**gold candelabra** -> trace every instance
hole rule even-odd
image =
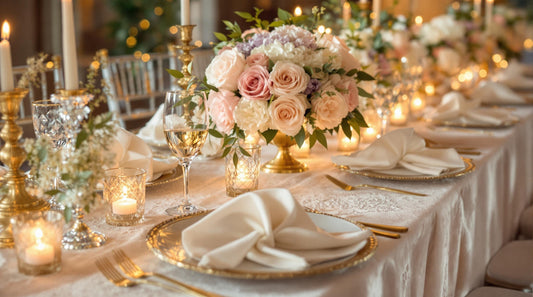
[[[7,190],[0,198],[0,248],[8,248],[14,246],[13,236],[10,222],[10,218],[15,215],[24,211],[36,211],[48,209],[50,204],[31,195],[26,190],[25,175],[21,173],[19,169],[26,157],[26,151],[20,146],[18,142],[22,135],[22,129],[17,125],[15,121],[18,117],[19,108],[21,102],[28,92],[28,89],[16,89],[12,91],[0,92],[0,111],[5,124],[3,128],[0,132],[0,137],[4,140],[5,144],[0,153],[0,160],[9,168],[8,172],[4,175],[2,182]]]
[[[176,48],[181,50],[182,54],[177,57],[182,63],[182,67],[181,71],[184,76],[182,78],[178,79],[177,83],[181,88],[182,90],[186,90],[189,84],[192,79],[192,65],[193,57],[190,52],[190,51],[198,47],[189,43],[192,41],[192,36],[193,30],[196,25],[178,25],[179,35],[179,39],[181,42],[181,44],[175,46]],[[191,86],[194,90],[195,85]]]

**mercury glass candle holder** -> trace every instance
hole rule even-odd
[[[245,155],[240,149],[236,148],[227,155],[225,159],[225,174],[226,194],[231,197],[234,197],[244,193],[258,189],[259,174],[261,163],[261,146],[256,144],[242,144],[241,147],[250,155]]]
[[[146,170],[138,168],[114,168],[106,170],[104,185],[104,198],[106,202],[106,222],[111,225],[122,226],[129,226],[134,225],[142,220],[144,216],[145,196],[145,188]]]
[[[56,211],[46,211],[42,212],[34,211],[32,212],[23,212],[11,218],[17,259],[19,272],[28,275],[38,275],[52,273],[61,270],[61,242],[63,234],[63,226],[64,222],[62,214]]]

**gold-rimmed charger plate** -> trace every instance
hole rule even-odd
[[[436,126],[447,127],[472,128],[473,129],[495,129],[506,128],[514,126],[515,124],[519,122],[519,119],[515,117],[511,117],[500,124],[482,123],[465,123],[458,121],[430,121],[430,123]]]
[[[447,170],[440,174],[436,176],[421,174],[394,174],[379,172],[368,170],[358,170],[352,169],[347,166],[337,165],[341,170],[349,172],[358,175],[372,178],[388,180],[405,181],[419,181],[438,180],[458,177],[462,176],[471,172],[476,168],[472,160],[468,158],[461,157],[465,163],[465,167],[461,169],[453,169]],[[404,169],[398,170],[399,172],[404,171]]]
[[[149,182],[146,182],[146,187],[152,187],[176,181],[182,178],[182,170],[179,168],[174,168],[169,172],[162,175],[157,179],[153,181]]]
[[[165,221],[153,227],[148,233],[146,238],[147,244],[151,251],[159,258],[164,261],[182,268],[206,274],[225,277],[245,279],[275,279],[300,277],[326,273],[358,265],[372,257],[377,247],[377,238],[372,234],[369,238],[367,243],[359,252],[354,255],[326,262],[313,265],[306,270],[293,271],[279,270],[254,263],[245,260],[240,266],[234,269],[218,269],[199,266],[198,261],[188,256],[182,246],[181,238],[181,234],[184,229],[204,217],[209,211],[199,213],[186,216],[175,217]],[[344,232],[361,230],[367,228],[362,225],[356,223],[336,216],[315,212],[307,212],[315,224],[326,231],[331,232]]]

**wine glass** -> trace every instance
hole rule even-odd
[[[61,105],[59,103],[55,103],[50,100],[41,100],[32,102],[33,125],[36,138],[46,134],[51,140],[55,149],[59,149],[64,146],[67,140],[64,125],[64,121],[62,115]]]
[[[167,214],[172,215],[183,215],[197,212],[200,208],[192,204],[189,199],[189,171],[192,161],[200,151],[207,137],[209,124],[203,96],[199,92],[188,90],[182,90],[180,91],[170,91],[166,93],[164,105],[163,122],[164,131],[167,143],[174,155],[178,158],[179,162],[183,169],[184,193],[184,203],[166,210]]]
[[[402,81],[400,76],[398,73],[394,73],[394,74],[378,79],[378,83],[375,85],[374,94],[375,99],[373,100],[377,113],[380,118],[382,123],[380,128],[380,132],[378,138],[382,137],[386,133],[388,126],[389,121],[393,106],[398,102],[398,99],[402,90]]]

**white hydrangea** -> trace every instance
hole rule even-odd
[[[236,124],[242,129],[249,133],[259,131],[266,131],[269,127],[270,119],[268,111],[268,105],[267,101],[259,100],[251,100],[244,98],[242,98],[237,105],[234,111],[234,116]]]

